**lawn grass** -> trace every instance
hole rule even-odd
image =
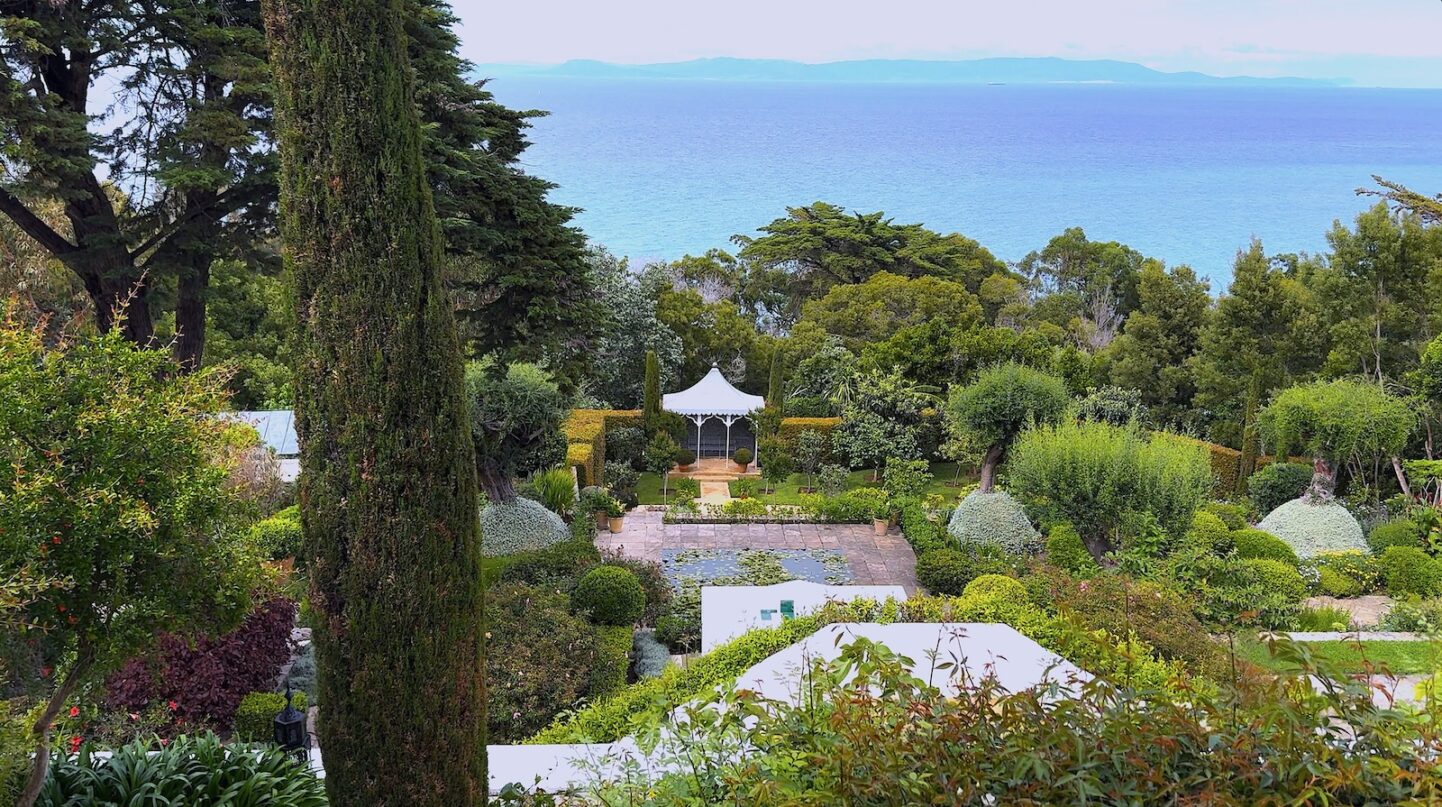
[[[1395,675],[1429,673],[1434,670],[1441,648],[1428,641],[1368,641],[1360,643],[1344,640],[1303,643],[1315,660],[1333,665],[1337,671],[1348,673],[1362,673],[1366,663],[1372,664],[1374,670],[1384,667]],[[1286,670],[1290,664],[1271,656],[1265,643],[1249,636],[1236,639],[1237,656],[1269,670]]]
[[[932,462],[930,468],[934,478],[923,493],[941,495],[950,503],[955,500],[959,489],[951,485],[957,477],[957,464],[947,462]],[[802,494],[799,490],[808,483],[808,477],[803,474],[794,474],[787,481],[776,485],[774,492],[761,494],[760,499],[769,504],[800,504]],[[872,481],[870,469],[854,470],[848,475],[847,489],[862,487],[880,487],[881,483]],[[976,480],[975,475],[963,470],[960,479],[960,486]],[[735,491],[733,482],[732,496]],[[762,481],[763,490],[766,483]]]

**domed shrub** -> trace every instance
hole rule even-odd
[[[1200,511],[1195,513],[1185,537],[1187,542],[1204,548],[1214,553],[1223,554],[1230,550],[1233,545],[1231,530],[1223,519],[1211,512]]]
[[[1261,558],[1282,561],[1289,564],[1295,568],[1299,562],[1297,554],[1285,541],[1261,529],[1247,528],[1229,534],[1239,558],[1246,559]]]
[[[1216,516],[1223,521],[1229,530],[1235,530],[1244,528],[1249,525],[1247,519],[1248,509],[1242,505],[1220,502],[1210,502],[1202,506],[1201,510]]]
[[[293,506],[284,509],[265,519],[256,522],[250,529],[250,539],[270,560],[280,560],[299,556],[303,536],[298,507]]]
[[[945,548],[924,553],[916,561],[916,573],[918,582],[934,594],[960,596],[967,585],[982,574],[1003,573],[1009,569],[999,550],[988,545],[977,545],[961,549]]]
[[[963,544],[993,544],[1012,554],[1020,554],[1034,549],[1041,538],[1027,517],[1021,505],[1007,493],[999,491],[984,493],[978,490],[968,495],[956,508],[948,525],[948,532]]]
[[[1362,588],[1359,583],[1342,573],[1332,568],[1326,567],[1318,567],[1318,575],[1317,588],[1320,593],[1326,596],[1344,598],[1359,596],[1362,592]]]
[[[1319,576],[1323,572],[1332,572],[1352,582],[1350,586],[1340,587],[1345,590],[1355,587],[1358,595],[1368,593],[1376,590],[1381,583],[1379,566],[1377,557],[1358,551],[1323,553],[1310,559],[1309,563],[1318,570]],[[1335,596],[1356,596],[1354,595],[1331,595]],[[1338,587],[1335,580],[1332,587]]]
[[[645,608],[645,593],[638,578],[630,570],[616,566],[600,566],[586,573],[581,579],[572,595],[572,607],[579,613],[585,613],[595,622],[602,625],[621,626],[631,625],[639,620]]]
[[[1077,531],[1068,523],[1062,523],[1054,526],[1048,534],[1045,547],[1047,561],[1056,566],[1078,576],[1088,576],[1099,571],[1099,567],[1085,546]]]
[[[1286,502],[1297,499],[1309,487],[1314,470],[1309,466],[1296,463],[1283,463],[1270,464],[1253,474],[1247,481],[1248,493],[1258,513],[1269,513]]]
[[[962,597],[1006,605],[1018,606],[1026,604],[1028,600],[1026,587],[1014,578],[998,574],[984,574],[975,579],[965,587]]]
[[[1288,603],[1298,603],[1307,596],[1308,588],[1305,580],[1295,566],[1279,560],[1264,558],[1252,558],[1239,561],[1239,566],[1252,571],[1267,591],[1281,594]]]
[[[1383,551],[1379,561],[1382,578],[1389,593],[1394,596],[1413,595],[1428,597],[1442,594],[1442,563],[1428,555],[1423,550],[1414,547],[1392,546]]]
[[[481,510],[482,551],[485,556],[499,556],[538,550],[570,540],[570,532],[563,520],[538,502],[518,496],[510,504],[492,501]]]
[[[1269,513],[1257,527],[1282,539],[1303,559],[1325,552],[1367,549],[1360,524],[1344,506],[1336,502],[1307,499],[1295,499],[1284,503]]]
[[[1424,536],[1420,525],[1411,520],[1399,520],[1381,524],[1375,527],[1367,537],[1367,541],[1373,552],[1379,555],[1391,546],[1402,546],[1420,548],[1424,547]]]

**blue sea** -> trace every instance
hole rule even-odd
[[[1429,193],[1442,192],[1442,91],[1335,88],[1161,88],[1112,85],[1007,85],[989,86],[500,78],[489,84],[500,102],[516,107],[550,110],[535,126],[525,168],[558,184],[555,200],[584,209],[577,221],[593,241],[638,261],[675,258],[728,244],[735,233],[751,233],[793,206],[821,200],[971,236],[1006,260],[1017,260],[1068,226],[1082,226],[1094,240],[1117,240],[1173,264],[1186,263],[1222,284],[1238,249],[1259,237],[1269,252],[1324,251],[1329,227],[1373,203],[1354,194],[1374,173]]]

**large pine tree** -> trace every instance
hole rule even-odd
[[[317,636],[321,712],[319,728],[331,805],[479,805],[486,797],[481,619],[482,607],[475,470],[464,399],[461,357],[450,297],[442,287],[442,243],[422,155],[422,134],[405,50],[402,0],[266,0],[265,20],[271,43],[281,161],[281,229],[295,281],[300,337],[297,362],[297,425],[302,446],[301,498]]]

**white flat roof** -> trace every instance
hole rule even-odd
[[[898,585],[831,585],[802,580],[794,580],[766,586],[703,586],[701,590],[702,652],[706,652],[752,629],[779,625],[782,619],[780,612],[782,600],[792,601],[796,615],[812,612],[829,601],[847,602],[859,598],[868,598],[881,602],[889,598],[901,601],[908,599],[905,589]]]

